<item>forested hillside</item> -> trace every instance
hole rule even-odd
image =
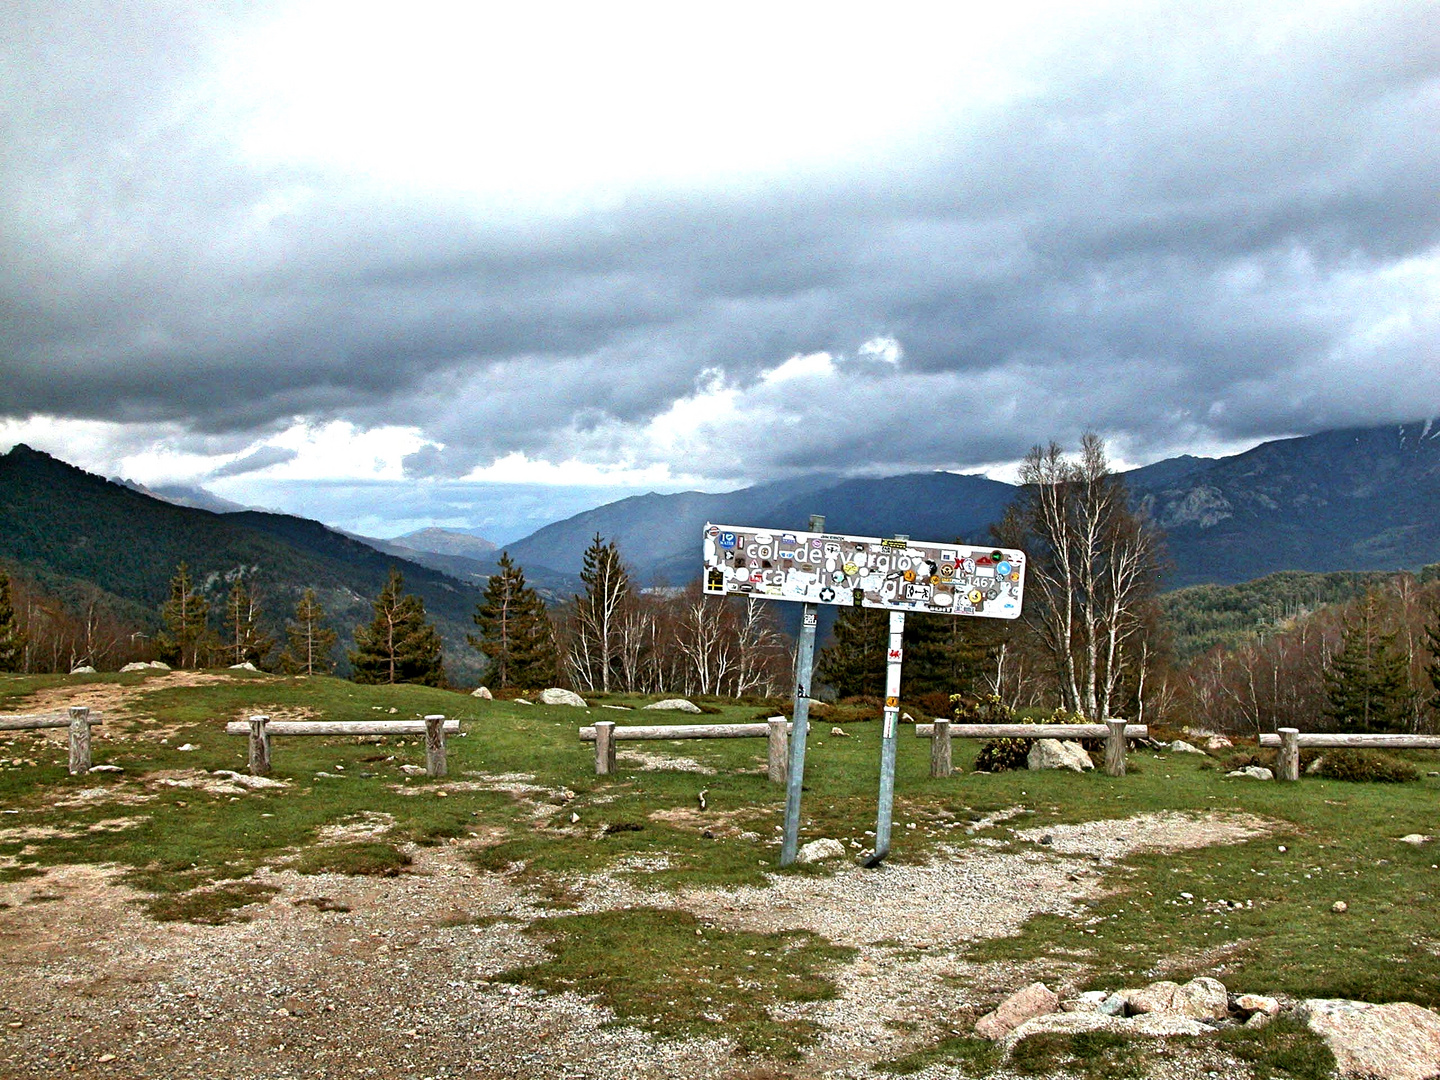
[[[186,562],[200,590],[217,610],[237,571],[245,573],[257,588],[263,610],[262,623],[277,635],[305,587],[314,587],[340,638],[341,652],[348,643],[354,626],[370,617],[370,606],[394,564],[401,567],[407,590],[421,597],[445,640],[447,662],[456,674],[477,668],[478,656],[463,642],[480,591],[445,575],[381,552],[308,519],[251,511],[223,514],[174,505],[86,472],[21,444],[0,458],[0,561],[47,591],[69,601],[96,602],[115,615],[151,631],[158,626],[160,608],[177,565]]]

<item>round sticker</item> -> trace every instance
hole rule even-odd
[[[858,567],[854,562],[844,564],[843,570],[846,575],[854,575],[858,572]]]
[[[968,593],[968,598],[972,604],[978,604],[982,602],[984,598],[983,593],[977,589],[973,589]]]
[[[831,580],[838,584],[844,582],[846,578],[846,572],[838,569],[831,572]]]
[[[953,577],[954,571],[954,566],[949,563],[942,564],[940,571],[941,576],[947,579]]]
[[[910,569],[904,570],[904,580],[908,582],[913,582],[916,576],[914,570]]]
[[[823,586],[819,593],[820,600],[827,603],[833,601],[835,597],[835,590],[829,586]]]
[[[1010,574],[1012,568],[1010,563],[1007,561],[1000,561],[995,569],[1000,576],[1005,576]]]

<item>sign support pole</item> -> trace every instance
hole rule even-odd
[[[818,617],[817,604],[807,602],[803,604],[802,622],[796,657],[794,706],[787,783],[787,791],[780,865],[786,867],[793,865],[797,857],[805,754],[808,729],[809,692],[813,673],[814,649]],[[824,530],[824,516],[810,515],[809,532],[821,534]]]
[[[889,645],[887,654],[885,707],[883,717],[879,797],[874,853],[863,861],[866,867],[875,867],[888,855],[891,846],[899,709],[900,682],[903,654],[904,612],[891,610],[889,624]]]

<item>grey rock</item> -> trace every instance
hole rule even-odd
[[[479,686],[471,694],[472,697],[486,700],[493,700],[493,694],[484,686]]]
[[[161,661],[156,660],[149,663],[149,667],[157,670],[168,671],[172,670],[171,666]]]
[[[663,700],[644,706],[644,710],[675,711],[696,714],[703,712],[700,708],[688,700],[680,698],[672,698]]]
[[[1116,992],[1109,995],[1103,999],[1096,1011],[1104,1015],[1113,1016],[1123,1016],[1127,1008],[1127,1002],[1123,993]]]
[[[1252,994],[1245,994],[1236,996],[1235,1005],[1238,1010],[1249,1014],[1262,1013],[1268,1016],[1273,1016],[1279,1013],[1279,1003],[1277,999],[1269,996]]]
[[[1091,991],[1080,994],[1076,997],[1062,1000],[1060,1006],[1061,1012],[1098,1012],[1108,997],[1106,991]]]
[[[242,663],[230,665],[229,670],[244,670],[258,673],[259,669],[251,662],[247,661]]]
[[[566,689],[553,687],[545,689],[541,692],[538,699],[540,704],[555,706],[567,706],[584,708],[588,706],[582,697],[574,692]]]
[[[1199,1020],[1216,1020],[1226,1018],[1229,1010],[1229,996],[1226,987],[1218,980],[1202,976],[1193,979],[1179,987],[1175,992],[1171,1011]]]
[[[1072,1034],[1099,1030],[1127,1034],[1155,1037],[1184,1035],[1192,1036],[1207,1034],[1212,1030],[1194,1019],[1173,1014],[1149,1014],[1123,1018],[1096,1012],[1055,1013],[1043,1015],[1025,1021],[1006,1035],[1001,1044],[1007,1053],[1022,1039],[1035,1034],[1050,1032]]]
[[[1322,1037],[1336,1059],[1338,1074],[1343,1077],[1377,1077],[1386,1080],[1429,1080],[1440,1073],[1440,1015],[1409,1002],[1399,1002],[1380,1005],[1341,999],[1308,999],[1300,1004],[1297,1013],[1315,1033]]]
[[[1246,766],[1245,768],[1227,773],[1227,777],[1238,778],[1249,778],[1266,781],[1275,779],[1272,770],[1258,766]]]
[[[92,665],[82,665],[71,669],[70,674],[93,674],[98,672]]]
[[[150,670],[150,664],[143,662],[132,662],[126,664],[119,669],[119,673],[129,673]]]
[[[1054,739],[1035,740],[1027,756],[1027,766],[1029,770],[1064,769],[1080,772],[1095,768],[1081,745],[1077,742]]]
[[[1204,749],[1208,751],[1215,751],[1233,748],[1233,743],[1226,737],[1222,735],[1215,735],[1206,740]]]
[[[1204,754],[1204,751],[1183,740],[1175,740],[1169,744],[1169,748],[1170,752],[1200,754]]]
[[[806,844],[801,847],[797,854],[797,861],[801,864],[810,864],[822,861],[826,859],[845,856],[844,846],[837,840],[830,838],[822,838]]]
[[[124,773],[124,768],[111,764],[102,764],[96,765],[90,767],[89,772],[96,773]]]
[[[1400,842],[1410,844],[1415,846],[1419,846],[1431,841],[1432,837],[1424,834],[1412,833],[1398,838]]]
[[[1305,772],[1308,775],[1318,775],[1326,758],[1322,755],[1312,760],[1306,767]]]

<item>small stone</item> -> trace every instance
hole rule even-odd
[[[1277,999],[1269,996],[1252,994],[1238,995],[1234,1003],[1238,1009],[1247,1013],[1260,1013],[1271,1017],[1279,1013],[1279,1003]]]
[[[1025,987],[1008,997],[993,1011],[980,1018],[975,1025],[975,1035],[992,1040],[1001,1039],[1020,1025],[1033,1018],[1055,1012],[1059,1005],[1058,996],[1040,981]]]
[[[513,699],[513,703],[519,705],[524,705],[528,706],[533,704],[532,702],[526,699],[516,697],[518,698]]]
[[[838,737],[849,737],[847,732],[838,726],[833,726],[830,732],[831,736]]]
[[[481,686],[472,692],[471,697],[487,700],[493,700],[493,695],[486,686]]]
[[[189,752],[197,750],[198,746],[190,743],[186,743],[176,748],[178,752]]]
[[[244,670],[252,672],[258,672],[259,670],[252,662],[247,661],[237,664],[229,665],[229,670]]]
[[[117,1060],[117,1055],[110,1053],[104,1053],[96,1059],[97,1063],[104,1064]]]
[[[1173,752],[1197,754],[1204,754],[1204,751],[1183,740],[1176,740],[1169,744],[1169,750]]]
[[[1430,841],[1432,837],[1428,835],[1413,833],[1399,838],[1399,842],[1419,846]]]
[[[423,775],[426,771],[423,767],[410,764],[402,764],[399,770],[408,775]]]
[[[573,824],[580,822],[580,817],[578,813],[572,812],[570,816],[570,822]]]
[[[448,797],[448,792],[444,790],[437,790],[435,793],[437,797],[442,797],[440,798]]]
[[[810,864],[822,861],[829,858],[841,857],[845,856],[845,848],[839,841],[831,838],[822,838],[803,845],[797,854],[797,861],[801,864]]]
[[[1345,913],[1348,909],[1348,904],[1344,901],[1336,901],[1331,908],[1332,912],[1339,913]]]
[[[1103,999],[1096,1011],[1104,1015],[1115,1017],[1123,1016],[1126,1012],[1127,1002],[1125,996],[1118,992],[1111,994]]]
[[[1273,1017],[1265,1012],[1255,1012],[1244,1022],[1243,1026],[1250,1029],[1258,1029],[1264,1027],[1269,1024]]]
[[[1257,766],[1248,766],[1244,768],[1227,773],[1227,777],[1238,778],[1251,778],[1259,780],[1273,780],[1274,776],[1272,770]]]
[[[540,694],[538,700],[540,704],[555,706],[564,706],[586,708],[586,703],[581,696],[570,690],[556,687],[544,689]]]
[[[98,773],[124,773],[124,768],[111,764],[93,765],[88,771]]]

